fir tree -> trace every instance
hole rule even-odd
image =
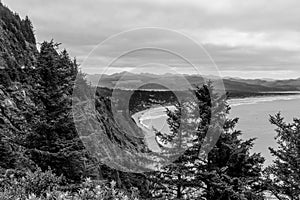
[[[26,41],[30,42],[28,43],[36,44],[36,42],[33,30],[33,26],[28,16],[26,16],[24,20],[23,19],[21,23],[22,27],[21,29]]]
[[[265,170],[265,174],[267,179],[267,187],[269,191],[279,199],[282,200],[291,199],[295,200],[300,199],[300,119],[294,119],[292,123],[286,123],[280,113],[270,117],[270,122],[277,127],[276,129],[277,135],[276,137],[278,145],[277,149],[270,148],[271,154],[276,157],[274,163]]]
[[[67,178],[79,181],[82,175],[84,168],[83,162],[84,156],[83,147],[77,134],[75,128],[71,113],[71,98],[73,83],[75,80],[77,73],[77,66],[76,62],[72,61],[66,51],[59,54],[56,49],[58,45],[52,42],[42,42],[40,53],[37,62],[36,72],[37,71],[35,90],[36,89],[35,101],[38,106],[37,112],[35,114],[35,120],[33,124],[34,130],[27,138],[27,144],[32,159],[43,169],[50,167],[58,174],[64,174]]]
[[[193,109],[199,114],[194,116],[199,116],[200,120],[194,120],[194,125],[191,125],[191,121],[182,122],[183,104],[177,106],[175,111],[168,111],[169,120],[168,121],[173,135],[163,138],[170,141],[181,135],[181,140],[188,134],[193,135],[192,146],[188,148],[183,155],[178,158],[175,162],[165,167],[162,171],[152,174],[151,179],[153,186],[153,194],[157,197],[184,199],[204,199],[209,200],[222,199],[262,199],[260,183],[260,176],[262,164],[265,160],[258,154],[250,154],[249,151],[252,148],[254,139],[244,141],[240,139],[241,132],[233,129],[239,119],[228,119],[227,115],[230,109],[226,101],[226,96],[219,96],[214,92],[211,83],[195,90],[196,102],[197,109]],[[220,136],[216,144],[208,154],[208,156],[204,158],[198,155],[201,148],[205,144],[204,139],[210,127],[213,131],[212,137],[216,137]],[[182,133],[186,130],[192,130],[193,126],[197,127],[195,133]],[[179,129],[180,126],[190,126],[184,127]]]

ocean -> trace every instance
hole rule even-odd
[[[251,152],[259,152],[266,158],[265,165],[266,166],[272,163],[273,158],[269,151],[268,147],[276,148],[277,146],[276,140],[274,139],[276,135],[275,129],[276,127],[269,122],[270,116],[280,112],[287,122],[292,122],[293,118],[300,118],[300,95],[295,95],[277,96],[250,98],[240,99],[236,99],[229,101],[232,108],[229,117],[239,117],[239,122],[236,128],[242,131],[243,135],[242,136],[243,139],[256,138],[255,144]]]
[[[256,138],[255,144],[252,150],[252,153],[256,152],[262,154],[266,159],[265,166],[271,164],[273,159],[269,151],[269,147],[275,148],[277,147],[275,139],[276,133],[274,129],[277,128],[269,123],[270,116],[275,114],[280,111],[289,123],[295,117],[300,119],[300,94],[296,95],[282,95],[278,96],[256,97],[252,97],[240,99],[233,99],[228,101],[231,106],[231,110],[229,116],[230,118],[239,117],[239,122],[236,127],[236,129],[241,130],[243,139]],[[153,127],[158,130],[162,130],[164,132],[168,132],[169,128],[166,122],[167,118],[164,107],[155,107],[139,113],[139,117],[134,117],[139,126],[150,130]],[[147,134],[152,134],[149,130]],[[157,150],[157,146],[152,148]],[[152,138],[155,135],[151,135]]]

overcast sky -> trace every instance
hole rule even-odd
[[[62,47],[67,48],[72,56],[76,56],[79,62],[83,61],[89,53],[96,45],[110,36],[129,29],[144,27],[162,27],[182,32],[204,46],[215,62],[223,76],[246,77],[253,78],[257,77],[283,79],[300,77],[300,0],[221,0],[217,1],[205,0],[115,0],[53,0],[49,1],[41,0],[3,0],[3,3],[22,16],[28,15],[33,23],[38,42],[52,39],[63,44]],[[102,69],[101,59],[109,59],[99,55],[93,55],[98,57],[97,69]],[[174,46],[182,44],[173,40],[165,41],[166,45]],[[135,40],[125,38],[122,45],[131,45]],[[99,73],[94,66],[86,69],[90,73]],[[110,45],[110,49],[116,48]],[[186,67],[185,72],[190,71]]]

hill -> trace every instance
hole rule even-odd
[[[75,129],[71,108],[72,102],[73,83],[78,71],[78,64],[72,60],[66,51],[58,52],[57,45],[53,41],[41,43],[41,50],[37,51],[33,27],[28,17],[22,19],[0,2],[0,111],[0,175],[5,173],[6,169],[24,170],[28,169],[32,170],[39,167],[45,170],[49,167],[58,175],[63,174],[70,181],[78,181],[84,177],[107,176],[111,173],[115,173],[99,164],[92,156],[87,153]],[[142,145],[141,140],[127,135],[115,121],[109,108],[111,103],[105,97],[97,96],[96,100],[97,104],[95,119],[106,128],[104,133],[115,144],[130,149],[135,149]],[[89,91],[87,84],[84,90]]]
[[[204,80],[210,80],[218,82],[221,81],[214,76],[206,76],[190,75],[168,74],[164,74],[160,75],[147,73],[136,74],[128,72],[122,72],[109,75],[101,75],[99,74],[87,75],[87,79],[91,84],[95,86],[111,88],[128,89],[136,89],[143,86],[143,89],[155,90],[156,89],[165,89],[167,85],[169,90],[178,90],[178,88],[190,88],[195,85],[200,85],[204,83]],[[232,78],[224,78],[222,81],[227,92],[233,96],[245,96],[258,95],[264,93],[275,93],[296,91],[300,91],[300,79],[288,80],[264,80],[256,79],[256,80]],[[158,87],[160,83],[161,87]],[[101,81],[98,83],[99,79]]]

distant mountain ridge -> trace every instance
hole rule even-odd
[[[214,82],[220,82],[219,78],[216,76],[207,76],[180,74],[173,74],[169,73],[160,75],[156,74],[146,73],[136,74],[129,72],[122,72],[109,75],[105,74],[97,74],[87,75],[87,79],[91,84],[95,86],[111,88],[128,89],[133,89],[146,84],[150,85],[148,89],[160,89],[157,85],[153,88],[154,84],[158,79],[162,86],[168,85],[170,90],[175,90],[179,88],[188,88],[195,85],[199,85],[203,84],[206,80],[210,80]],[[232,78],[224,78],[222,79],[227,92],[254,93],[267,92],[299,91],[300,91],[300,78],[296,79],[284,80],[276,80],[254,79],[248,79]],[[144,89],[147,89],[147,86],[144,86]],[[101,81],[98,83],[99,79]]]

